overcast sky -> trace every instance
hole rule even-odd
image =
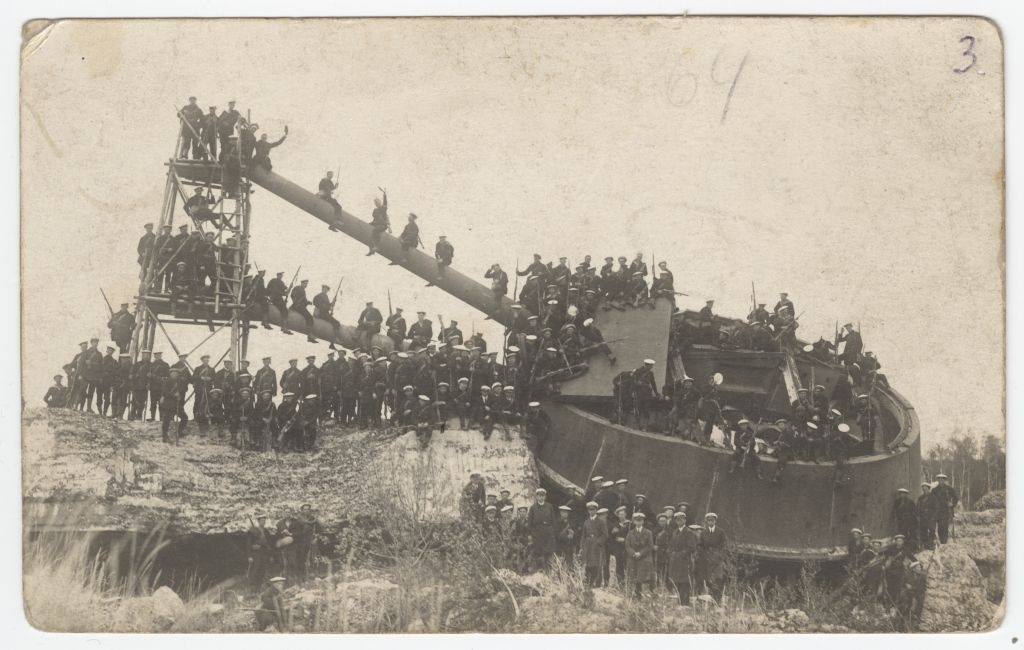
[[[786,290],[802,315],[801,338],[831,337],[836,322],[860,322],[867,347],[876,351],[892,384],[918,407],[926,447],[961,427],[983,434],[1003,432],[1002,171],[1001,46],[994,28],[982,21],[947,19],[671,19],[161,21],[61,23],[35,42],[22,67],[23,386],[28,404],[38,406],[52,375],[74,355],[78,340],[108,335],[101,286],[116,304],[138,290],[135,246],[144,222],[157,220],[177,126],[173,110],[194,93],[203,109],[235,99],[275,140],[287,123],[292,135],[273,155],[276,172],[312,190],[326,169],[340,170],[340,200],[347,210],[368,219],[377,185],[387,186],[394,221],[415,210],[428,247],[443,233],[456,245],[455,267],[479,278],[494,260],[509,269],[538,252],[548,258],[636,254],[667,260],[688,308],[714,297],[720,314],[745,316],[753,279],[760,299],[771,304]],[[344,280],[339,316],[353,324],[365,299],[385,305],[389,287],[395,305],[459,320],[467,332],[473,323],[494,342],[500,333],[482,315],[382,259],[364,257],[365,248],[263,190],[253,196],[252,255],[260,267],[310,279],[312,287]],[[257,329],[251,341],[250,358],[327,352],[295,338]],[[205,328],[172,327],[172,336],[189,349],[207,335]],[[969,63],[959,39],[971,33],[978,62],[964,74],[952,71]],[[225,349],[226,336],[206,345],[215,358]],[[171,350],[159,334],[157,349]]]

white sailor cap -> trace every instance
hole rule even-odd
[[[571,512],[572,508],[566,505],[563,505],[558,508],[561,511]]]
[[[825,390],[825,388],[823,385],[819,384],[818,384],[814,386],[814,390]]]
[[[438,388],[443,387],[448,388],[450,387],[449,383],[445,382],[439,382],[437,385]]]
[[[513,346],[508,347],[507,352],[509,354],[516,354],[520,352],[520,350],[518,346]]]
[[[401,359],[407,359],[409,355],[405,352],[398,352],[398,357]]]
[[[628,479],[623,478],[615,481],[615,485],[624,485],[628,483]]]
[[[852,528],[850,532],[853,533],[861,534],[863,533],[862,529],[858,528],[854,527],[856,528]]]
[[[294,397],[294,393],[292,392],[284,392],[282,396],[285,398],[292,397]]]
[[[595,509],[599,508],[599,504],[594,501],[590,501],[586,503],[586,508],[591,509],[591,508]]]
[[[557,352],[557,349],[553,347],[547,347],[545,350],[548,352]]]
[[[497,506],[495,505],[489,505],[485,507],[485,511],[497,511]]]
[[[402,390],[405,391],[413,391],[416,389],[411,385],[405,385],[407,386],[403,386]]]
[[[592,477],[591,482],[600,482],[604,480],[604,477],[599,475],[595,475],[597,476]]]
[[[500,512],[510,512],[514,510],[514,509],[513,505],[509,504],[504,506],[500,509]]]
[[[533,401],[528,403],[528,407],[533,407],[535,408],[540,406],[540,403],[536,401]]]
[[[948,476],[945,474],[941,473],[936,475],[936,479],[948,479]]]
[[[533,334],[529,334],[525,337],[527,341],[536,341],[538,337]]]
[[[547,301],[548,306],[549,305],[556,305],[558,304],[558,300],[554,299],[551,299]]]
[[[546,489],[542,488],[538,488],[534,491],[536,495],[545,495],[547,494]]]
[[[678,511],[673,514],[673,518],[680,518],[678,517],[686,518],[688,514],[684,511]]]
[[[286,580],[287,579],[281,576],[277,576],[270,579],[269,580],[270,583],[285,582]]]
[[[635,495],[634,499],[638,499],[642,498],[646,500],[646,495],[641,493],[639,493]]]
[[[748,419],[744,418],[742,419],[740,419],[737,424],[739,425],[750,424],[750,422]]]
[[[617,506],[614,511],[616,514],[621,511],[626,511],[626,507],[624,506]]]
[[[608,511],[608,509],[603,507],[602,507],[597,510],[597,514],[606,514]]]
[[[856,399],[860,400],[861,399],[869,399],[869,396],[866,394],[858,394],[856,397]]]
[[[593,318],[587,318],[582,323],[584,327],[587,327],[593,324],[594,320]]]
[[[309,400],[315,399],[319,396],[315,393],[312,393],[305,396],[305,400]]]
[[[909,490],[906,488],[902,488],[897,489],[897,493],[908,493],[909,495]]]
[[[834,416],[835,417],[841,417],[842,413],[837,409],[834,409],[834,408],[829,411],[830,415]]]
[[[521,304],[517,303],[512,303],[514,304],[511,304],[510,308],[514,310],[522,309],[523,308]]]
[[[648,358],[644,360],[644,363],[648,365],[655,365],[655,361],[652,359]]]
[[[709,512],[705,515],[705,519],[713,518],[716,519],[718,518],[717,514],[713,512]]]
[[[815,431],[819,428],[818,427],[815,423],[811,422],[808,422],[807,425],[808,429]]]
[[[429,402],[430,400],[430,398],[428,396],[424,395],[419,395],[418,399],[421,401],[425,402]]]
[[[610,480],[605,480],[601,485],[602,488],[611,487],[615,485],[615,482]]]
[[[638,511],[633,513],[632,518],[635,519],[645,519],[646,515],[642,512]]]

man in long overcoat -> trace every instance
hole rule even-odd
[[[535,503],[530,507],[527,517],[527,527],[530,537],[530,549],[532,568],[546,569],[550,560],[556,549],[556,529],[558,518],[554,506],[546,500],[547,493],[545,489],[539,487],[535,492]]]
[[[649,590],[653,591],[653,585],[655,578],[655,571],[653,554],[654,548],[654,539],[652,531],[645,527],[645,516],[641,511],[633,514],[633,526],[626,535],[625,545],[626,557],[626,584],[634,587],[636,596],[642,596],[642,585],[647,584]]]
[[[710,512],[705,515],[705,525],[699,540],[698,551],[698,558],[701,576],[706,583],[709,593],[716,602],[720,604],[725,580],[725,566],[726,536],[723,530],[717,526],[717,514]]]
[[[668,571],[668,578],[676,588],[681,606],[689,606],[692,587],[691,576],[693,572],[698,543],[696,534],[687,525],[687,514],[683,511],[674,513],[674,521],[677,528],[668,543],[669,564]]]
[[[581,560],[584,566],[587,582],[590,587],[601,586],[603,568],[607,558],[606,546],[609,533],[607,523],[596,514],[600,505],[593,501],[586,503],[587,517],[582,526],[580,546],[581,552]]]

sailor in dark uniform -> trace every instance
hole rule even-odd
[[[408,260],[408,251],[418,249],[420,241],[419,230],[416,222],[418,218],[416,214],[410,212],[408,216],[408,221],[399,237],[401,248],[401,256],[398,262],[405,264]],[[397,262],[391,262],[392,266]]]
[[[288,289],[287,285],[283,281],[284,272],[278,272],[275,277],[268,282],[266,289],[268,301],[278,309],[282,320],[281,332],[291,336],[291,332],[288,326],[288,310],[286,304],[286,300]]]
[[[334,303],[329,296],[330,287],[327,285],[322,285],[322,291],[314,297],[313,302],[315,317],[330,323],[334,332],[334,340],[331,341],[330,348],[336,350],[335,342],[341,338],[340,323],[332,314]]]
[[[843,326],[846,331],[839,336],[838,341],[846,343],[843,353],[840,358],[843,363],[847,365],[853,364],[859,360],[863,347],[863,342],[860,333],[854,330],[852,323],[848,323]]]
[[[292,287],[291,296],[291,303],[290,310],[300,314],[306,322],[307,332],[307,341],[313,343],[318,342],[314,335],[313,322],[313,317],[308,310],[309,301],[305,291],[309,281],[304,279],[299,286]]]
[[[341,214],[343,208],[333,196],[334,191],[337,189],[338,185],[333,178],[333,171],[327,170],[324,178],[319,181],[317,196],[321,199],[330,204],[334,209],[337,214]],[[337,230],[333,225],[329,228],[335,232]]]
[[[387,330],[387,336],[394,342],[396,350],[400,348],[407,334],[407,327],[406,322],[402,314],[402,308],[397,307],[392,315],[389,316],[385,323]]]
[[[450,242],[448,242],[445,235],[440,235],[438,241],[435,246],[435,258],[437,265],[437,280],[440,280],[443,276],[447,267],[451,265],[454,255],[454,248]]]
[[[357,322],[357,329],[364,332],[365,339],[364,344],[366,348],[370,347],[374,336],[380,333],[382,324],[384,319],[379,310],[375,308],[372,301],[368,301],[363,311],[361,312]]]
[[[197,103],[197,98],[193,96],[188,98],[189,103],[180,110],[181,120],[181,146],[178,158],[187,158],[191,148],[191,159],[200,159],[202,147],[199,134],[202,127],[203,114]]]
[[[54,375],[54,385],[50,387],[44,397],[44,402],[48,408],[61,408],[65,407],[67,399],[68,391],[67,387],[62,384],[63,379],[62,375]]]
[[[948,543],[949,527],[955,509],[959,501],[959,494],[948,484],[948,477],[944,474],[937,474],[938,485],[931,491],[938,504],[936,519],[939,543],[944,544]]]
[[[502,301],[508,290],[508,276],[506,272],[502,270],[499,264],[495,263],[485,273],[484,277],[491,280],[491,287],[495,302],[494,310],[500,310],[502,305]]]
[[[371,218],[371,243],[369,249],[368,256],[375,254],[379,248],[384,231],[391,232],[390,221],[387,212],[387,196],[386,191],[381,187],[382,195],[382,199],[374,199],[375,206]]]
[[[790,315],[796,315],[794,304],[788,299],[788,294],[784,292],[780,294],[780,299],[773,308],[773,312],[776,316],[780,315],[783,309],[787,309]]]

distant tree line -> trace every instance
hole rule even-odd
[[[942,473],[948,475],[952,485],[959,491],[962,503],[968,508],[987,492],[1005,489],[1006,470],[1005,465],[1005,452],[1002,439],[994,435],[986,435],[979,445],[977,437],[958,429],[947,443],[934,445],[926,451],[926,458],[922,463],[923,480],[934,481],[937,474]]]

